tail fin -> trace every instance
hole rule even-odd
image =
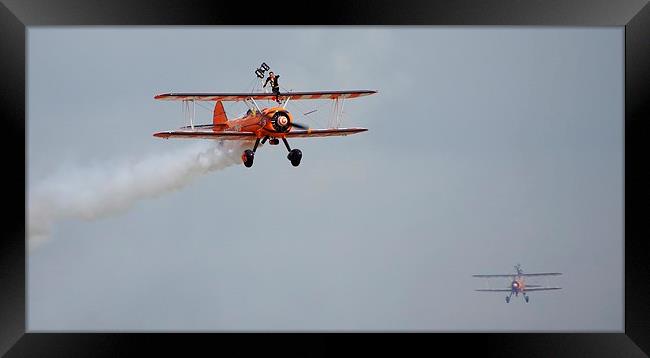
[[[222,125],[226,123],[228,121],[227,116],[222,103],[221,101],[217,101],[215,104],[213,115],[213,125]]]

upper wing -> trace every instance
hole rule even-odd
[[[223,131],[215,132],[211,130],[184,130],[180,130],[159,132],[154,134],[155,137],[164,138],[185,138],[204,139],[227,140],[255,140],[256,138],[255,134],[248,132],[233,132]]]
[[[490,292],[511,292],[511,289],[509,288],[507,289],[475,289],[475,291]]]
[[[524,273],[519,275],[522,276],[527,277],[544,276],[557,276],[562,274],[560,273],[552,272],[550,273]]]
[[[524,287],[524,291],[528,292],[529,291],[538,291],[553,290],[557,290],[562,288],[560,287],[535,287],[529,288],[529,286]]]
[[[551,276],[557,276],[562,274],[553,272],[551,273],[533,273],[511,274],[506,274],[484,275],[481,274],[477,275],[471,275],[474,277],[486,278],[493,277],[513,277],[517,276],[530,277]]]
[[[272,93],[166,93],[157,95],[153,98],[159,100],[172,100],[180,101],[184,100],[207,101],[243,101],[249,98],[257,100],[276,100],[276,95]],[[349,90],[345,91],[323,91],[301,92],[286,92],[278,94],[280,98],[284,98],[289,97],[293,100],[322,99],[350,99],[373,94],[377,92],[373,90]]]
[[[285,135],[287,138],[308,137],[316,137],[339,136],[344,136],[358,133],[363,132],[368,130],[365,128],[333,128],[329,129],[318,129],[296,130],[293,129]]]

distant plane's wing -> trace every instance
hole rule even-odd
[[[517,275],[515,274],[489,274],[487,275],[480,274],[476,275],[472,275],[472,277],[483,278],[502,277],[513,277]]]
[[[535,287],[529,288],[527,285],[524,289],[525,292],[534,291],[540,291],[553,290],[557,290],[562,288],[560,287]]]
[[[286,138],[311,137],[316,137],[339,136],[344,136],[358,133],[363,132],[368,130],[364,128],[333,128],[331,129],[318,129],[296,130],[292,129],[290,132],[286,133]]]
[[[226,140],[243,140],[241,141],[255,140],[256,138],[255,134],[248,132],[239,132],[217,131],[217,132],[210,130],[184,130],[180,130],[160,132],[154,134],[155,137],[164,138],[184,138],[203,139]]]
[[[509,288],[505,289],[477,289],[474,291],[489,292],[510,292],[513,290]]]
[[[552,276],[558,276],[562,274],[560,273],[550,272],[552,273],[524,273],[519,275],[522,276],[527,277]]]
[[[257,100],[276,100],[276,95],[272,93],[167,93],[157,95],[153,98],[157,100],[178,101],[188,100],[201,101],[243,101],[249,98]],[[292,100],[308,100],[331,99],[350,99],[370,95],[378,92],[373,90],[349,90],[345,91],[323,91],[301,92],[281,92],[278,97],[282,99],[288,97]]]

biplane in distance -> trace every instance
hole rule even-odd
[[[519,263],[515,267],[515,274],[482,274],[472,275],[472,277],[489,279],[492,278],[505,278],[509,279],[509,287],[490,288],[480,289],[476,289],[476,291],[487,292],[508,292],[508,294],[505,298],[506,303],[509,303],[513,295],[517,296],[521,293],[526,303],[530,302],[527,292],[540,291],[558,290],[562,287],[543,285],[539,285],[527,284],[525,281],[526,278],[535,277],[543,277],[558,276],[562,274],[557,272],[535,273],[524,273]]]
[[[287,157],[293,166],[298,166],[302,158],[302,152],[298,149],[292,149],[289,145],[287,138],[304,138],[338,136],[345,136],[367,131],[367,128],[342,128],[337,125],[330,128],[312,129],[305,125],[294,121],[294,115],[286,108],[289,101],[306,100],[331,100],[335,102],[334,108],[340,108],[342,113],[343,100],[356,98],[377,93],[373,90],[316,91],[308,92],[295,92],[289,91],[281,92],[275,88],[273,93],[263,92],[237,93],[168,93],[156,95],[155,100],[174,101],[182,101],[189,118],[189,125],[172,131],[155,132],[154,137],[165,138],[182,138],[224,140],[250,141],[253,149],[246,149],[242,154],[242,162],[247,167],[252,167],[257,146],[268,141],[270,145],[277,145],[281,139],[289,153]],[[194,104],[198,101],[215,101],[211,124],[194,124],[195,109]],[[249,108],[245,114],[236,118],[229,119],[222,104],[228,101],[243,102]],[[262,108],[257,102],[266,100],[277,102],[277,105]],[[263,63],[262,68],[255,71],[259,78],[263,78],[258,71],[268,70],[268,66]]]

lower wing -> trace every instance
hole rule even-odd
[[[221,131],[216,131],[202,129],[188,130],[182,130],[159,132],[154,134],[155,137],[164,138],[187,138],[202,139],[225,140],[240,140],[245,141],[254,140],[257,138],[255,134],[251,132]],[[330,129],[319,129],[293,130],[283,135],[287,138],[322,137],[335,136],[345,136],[362,132],[367,131],[365,128],[334,128]]]
[[[561,287],[535,287],[529,288],[527,285],[524,289],[524,291],[528,292],[531,291],[539,291],[556,290],[561,289]]]
[[[339,136],[344,136],[358,133],[363,132],[368,130],[365,128],[334,128],[330,129],[318,129],[296,130],[292,130],[286,134],[286,138],[311,137],[316,137]]]
[[[513,290],[509,288],[507,289],[477,289],[474,291],[487,292],[510,292]]]
[[[244,141],[256,139],[256,134],[249,132],[235,132],[204,130],[178,130],[176,131],[168,131],[155,133],[154,136],[156,137],[168,139],[169,138],[187,138],[202,139],[225,140],[239,140]]]

